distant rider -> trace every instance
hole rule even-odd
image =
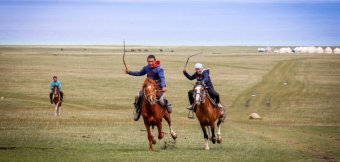
[[[53,95],[53,91],[52,93],[54,86],[58,86],[60,92],[61,100],[62,103],[63,99],[63,95],[64,95],[62,91],[62,86],[60,81],[58,79],[57,81],[57,76],[53,76],[53,80],[50,85],[50,91],[51,89],[50,94],[50,100],[51,104],[53,104],[52,97]]]

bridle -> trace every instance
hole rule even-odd
[[[143,88],[144,97],[151,103],[149,104],[156,104],[154,103],[158,102],[158,100],[156,96],[158,91],[162,91],[161,90],[157,90],[157,89],[151,82],[147,82],[149,83]],[[147,90],[145,89],[149,88],[147,89],[151,89],[151,85],[152,87],[153,85],[154,89],[153,91],[148,91],[151,93],[147,94],[146,92]]]
[[[59,95],[59,91],[57,87],[54,87],[53,91],[53,95],[54,95],[58,96]]]
[[[199,99],[201,100],[198,100],[202,103],[204,103],[206,94],[205,87],[205,85],[200,82],[197,82],[195,86],[194,85],[194,90],[193,97],[195,100],[196,102],[196,96],[199,95]]]

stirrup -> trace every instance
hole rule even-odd
[[[166,107],[167,112],[170,113],[172,112],[172,105],[171,104],[167,104]]]
[[[141,112],[134,111],[134,121],[138,121],[141,115]]]
[[[193,104],[191,105],[189,105],[186,109],[193,111],[194,110],[193,106],[194,108]]]

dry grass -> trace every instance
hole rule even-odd
[[[134,161],[138,160],[187,161],[335,161],[340,159],[339,127],[340,79],[340,55],[273,55],[252,53],[256,47],[140,47],[136,46],[127,48],[148,48],[149,52],[128,52],[126,58],[130,70],[139,70],[145,63],[146,55],[153,53],[160,59],[165,70],[169,89],[167,95],[175,108],[172,116],[175,130],[179,136],[175,149],[160,149],[165,145],[161,142],[156,145],[156,153],[148,153],[146,134],[142,121],[132,122],[132,107],[133,97],[140,88],[144,77],[131,77],[123,73],[124,66],[122,63],[121,46],[0,46],[0,96],[6,96],[0,103],[0,161],[100,161]],[[220,94],[223,102],[228,108],[228,120],[222,125],[223,145],[212,145],[209,152],[203,151],[203,137],[197,121],[187,119],[187,92],[191,87],[191,83],[181,74],[186,56],[203,50],[205,54],[191,59],[187,70],[193,72],[191,68],[195,62],[200,62],[211,69],[211,76],[217,90]],[[55,118],[52,106],[48,103],[49,83],[53,75],[58,75],[62,81],[65,98],[61,118]],[[264,118],[260,121],[248,121],[248,114],[256,111]],[[172,49],[176,52],[158,52],[160,48],[166,51]],[[247,100],[250,100],[248,107],[244,106]],[[270,98],[270,107],[265,103]],[[170,140],[169,133],[164,141]],[[255,92],[256,97],[250,96]],[[283,86],[284,81],[288,84]]]

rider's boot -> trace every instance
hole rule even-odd
[[[51,92],[49,95],[50,99],[50,103],[53,104],[52,98],[53,94]]]
[[[194,110],[194,106],[195,105],[191,104],[187,107],[188,110],[193,111]]]
[[[61,98],[61,102],[63,102],[64,96],[64,94],[62,93],[60,93]]]
[[[170,113],[172,112],[172,105],[173,104],[169,103],[170,102],[166,99],[165,98],[166,108],[169,114]]]
[[[223,105],[220,103],[217,104],[217,105],[220,110],[220,115],[221,113],[220,118],[221,119],[219,120],[224,121],[225,117],[225,114]]]
[[[140,96],[136,96],[135,98],[135,102],[133,103],[135,107],[134,120],[134,121],[138,121],[140,117],[141,113],[141,105],[142,97]]]

